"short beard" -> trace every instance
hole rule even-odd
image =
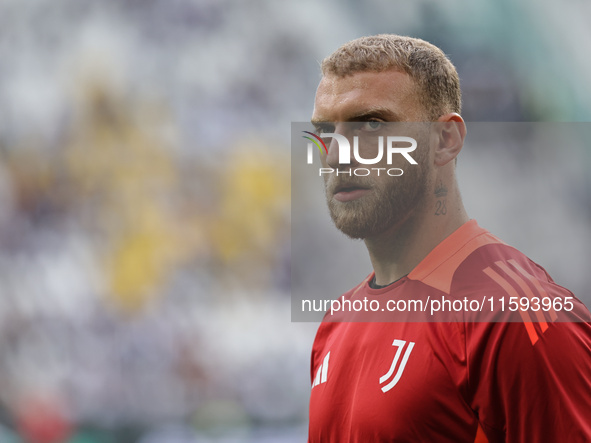
[[[336,227],[351,239],[366,239],[383,233],[409,219],[423,204],[429,184],[428,165],[428,153],[416,157],[418,165],[412,165],[405,169],[403,175],[398,177],[384,176],[372,183],[363,177],[351,178],[347,177],[343,180],[335,179],[333,183],[326,183],[326,198],[331,217]],[[351,185],[355,183],[361,186],[365,185],[372,188],[369,193],[356,200],[341,203],[333,198],[332,193],[338,182],[345,182]],[[389,180],[380,180],[386,177]]]

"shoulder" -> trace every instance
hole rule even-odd
[[[409,279],[435,289],[440,296],[448,300],[465,300],[473,309],[463,309],[464,313],[459,319],[469,321],[523,321],[527,323],[545,318],[548,321],[591,321],[591,315],[585,306],[567,289],[555,283],[542,266],[538,265],[519,250],[507,244],[477,224],[474,219],[463,225],[434,248],[409,275]],[[569,309],[564,309],[565,302]]]
[[[453,297],[480,294],[484,291],[505,293],[526,292],[528,296],[532,295],[544,296],[548,292],[564,296],[572,296],[571,292],[557,285],[543,268],[517,249],[511,246],[478,225],[474,219],[463,225],[434,248],[409,275],[409,279],[418,281]]]
[[[591,315],[588,310],[570,290],[557,284],[550,276],[543,267],[512,246],[501,243],[495,243],[482,246],[474,250],[455,270],[449,291],[456,296],[476,296],[482,299],[491,300],[489,304],[495,310],[517,315],[518,320],[523,321],[536,320],[576,322],[591,322]]]
[[[446,294],[450,294],[452,285],[458,274],[458,269],[474,261],[475,256],[488,261],[495,259],[489,254],[510,247],[486,230],[477,225],[476,220],[470,220],[446,238],[430,252],[408,276],[410,280],[415,280],[441,291]]]
[[[586,307],[567,289],[555,283],[544,269],[517,249],[498,241],[477,247],[459,263],[453,273],[450,288],[451,297],[472,297],[484,304],[484,312],[468,312],[464,323],[471,403],[489,438],[497,435],[509,441],[519,441],[525,432],[530,433],[531,441],[574,441],[582,435],[589,437],[591,429],[578,412],[586,407],[591,399],[591,315]],[[540,393],[552,399],[554,406],[550,409]]]
[[[504,243],[491,243],[477,248],[470,253],[455,269],[450,286],[450,292],[458,292],[462,293],[476,290],[480,291],[485,290],[514,293],[510,288],[515,286],[521,289],[531,286],[532,291],[542,292],[541,284],[555,284],[543,268],[517,249]]]

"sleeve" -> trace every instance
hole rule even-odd
[[[528,325],[521,321],[508,322],[470,323],[466,325],[466,346],[468,357],[468,383],[469,401],[490,443],[499,442],[513,443],[524,442],[591,442],[591,322],[580,318],[572,322],[560,314],[556,320],[544,323],[534,321]],[[589,313],[579,300],[575,307],[586,317]]]

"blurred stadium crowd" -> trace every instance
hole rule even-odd
[[[309,335],[289,337],[289,273],[289,150],[278,150],[268,141],[247,133],[227,146],[205,141],[200,129],[211,124],[191,113],[188,133],[181,137],[184,95],[180,104],[156,88],[146,95],[147,84],[133,84],[136,72],[123,79],[115,54],[123,36],[110,41],[108,21],[120,12],[129,14],[143,38],[159,41],[150,20],[187,21],[184,30],[202,20],[209,25],[222,4],[169,4],[153,2],[149,8],[141,2],[102,6],[100,1],[82,8],[75,2],[40,2],[29,8],[14,3],[3,7],[5,53],[0,174],[0,419],[5,426],[0,441],[122,441],[209,441],[222,431],[227,438],[265,440],[251,429],[270,423],[298,427],[305,416],[307,374],[295,364],[307,360]],[[69,67],[80,74],[58,72],[73,51],[68,34],[75,27],[91,41]],[[162,58],[171,42],[162,41],[153,51],[161,51],[155,70],[169,69]],[[164,26],[165,40],[180,31]],[[232,120],[221,115],[219,125],[229,128]],[[204,92],[187,88],[188,95]]]
[[[453,35],[456,29],[471,33],[469,22],[461,27],[430,1],[393,9],[389,2],[373,0],[365,12],[355,1],[293,2],[256,1],[254,5],[228,0],[38,0],[28,3],[6,0],[0,4],[0,442],[99,443],[291,442],[305,439],[309,352],[315,324],[289,324],[291,235],[289,121],[308,119],[319,74],[317,61],[341,43],[364,33],[395,32],[419,35],[451,51],[464,82],[468,120],[520,120],[552,118],[565,119],[591,112],[579,104],[585,96],[562,84],[559,104],[538,91],[555,79],[549,73],[526,88],[513,54],[504,59],[485,40],[469,44]],[[483,28],[493,30],[509,6],[503,0],[491,16],[486,8],[473,12],[479,17],[490,16]],[[323,17],[330,16],[339,26],[323,28]]]
[[[0,353],[0,396],[7,418],[24,402],[52,401],[52,409],[64,403],[64,417],[73,422],[106,426],[143,425],[178,417],[199,420],[211,401],[225,401],[237,411],[237,420],[266,419],[265,405],[245,405],[244,369],[253,385],[265,373],[244,367],[270,346],[264,339],[266,332],[242,323],[251,338],[246,356],[240,348],[223,350],[223,337],[243,322],[263,317],[269,327],[279,320],[273,309],[279,309],[289,293],[289,163],[267,150],[247,145],[227,152],[222,167],[205,168],[198,160],[179,162],[161,129],[167,124],[166,112],[145,105],[125,103],[97,85],[89,88],[85,99],[53,146],[37,146],[35,139],[3,151],[0,275]],[[270,410],[272,418],[282,411]],[[275,351],[270,358],[281,358]]]

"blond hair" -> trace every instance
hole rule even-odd
[[[461,94],[458,74],[454,66],[444,53],[437,47],[421,39],[391,34],[381,34],[379,35],[363,37],[349,42],[343,45],[322,61],[321,69],[324,76],[331,75],[343,77],[356,73],[369,71],[378,72],[394,69],[407,73],[419,88],[419,101],[424,107],[430,119],[436,119],[440,116],[449,112],[461,113]]]

